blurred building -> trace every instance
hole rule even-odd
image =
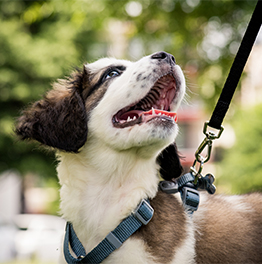
[[[13,171],[8,171],[0,175],[0,263],[10,261],[14,258],[16,253],[15,250],[15,238],[17,230],[14,221],[15,216],[20,213],[21,207],[21,184],[22,180],[19,174]]]
[[[0,175],[0,219],[1,219],[8,222],[12,220],[15,215],[21,212],[21,199],[22,181],[21,177],[17,172],[11,171],[7,171]]]
[[[46,211],[46,207],[50,200],[55,199],[58,194],[53,188],[41,188],[36,185],[34,178],[37,178],[37,175],[33,176],[31,175],[27,176],[27,181],[31,179],[31,184],[25,184],[25,179],[20,176],[17,172],[12,171],[8,171],[0,175],[0,263],[8,263],[15,259],[25,261],[22,263],[30,263],[33,258],[42,263],[57,263],[60,255],[63,235],[64,234],[65,222],[62,218],[55,216],[42,214]]]
[[[195,155],[196,149],[199,145],[202,140],[203,140],[204,136],[202,132],[205,119],[205,115],[202,108],[201,104],[195,103],[191,105],[184,105],[183,103],[178,112],[178,116],[179,134],[176,139],[176,143],[179,151],[182,157],[182,164],[186,171],[191,166],[192,166],[195,159]]]
[[[262,42],[258,42],[253,48],[250,55],[249,59],[246,65],[245,70],[246,75],[242,82],[241,89],[241,106],[245,108],[248,107],[261,103],[262,103]]]

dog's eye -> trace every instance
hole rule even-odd
[[[115,77],[120,75],[120,73],[118,72],[119,71],[114,70],[110,71],[105,77],[105,80]]]

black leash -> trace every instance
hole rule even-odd
[[[210,173],[204,176],[201,173],[203,168],[203,164],[209,160],[211,153],[213,140],[214,140],[220,137],[224,129],[221,125],[228,109],[233,96],[242,73],[262,23],[262,0],[258,0],[258,1],[246,31],[227,78],[216,106],[212,114],[210,121],[205,123],[204,126],[203,132],[206,136],[198,148],[195,154],[195,160],[192,167],[190,168],[190,172],[183,175],[174,182],[170,182],[166,181],[160,182],[159,188],[164,192],[169,193],[173,193],[180,192],[184,207],[191,214],[198,209],[199,197],[198,189],[206,190],[210,194],[215,194],[216,188],[213,184],[215,177]],[[208,127],[210,127],[219,130],[217,134],[209,130]],[[201,154],[205,148],[207,148],[207,152],[206,156],[202,156]],[[196,167],[198,162],[198,168]]]
[[[230,71],[223,88],[220,97],[214,110],[208,125],[209,126],[216,129],[220,129],[222,123],[230,104],[232,98],[248,58],[262,23],[262,1],[258,0],[258,1],[252,16],[245,33],[240,46],[233,63],[231,67]]]
[[[203,166],[203,164],[209,160],[211,153],[212,146],[213,140],[220,137],[224,129],[221,125],[228,109],[231,101],[244,68],[257,36],[261,26],[262,22],[262,0],[258,0],[250,21],[247,28],[241,43],[238,51],[232,65],[228,76],[225,83],[218,101],[212,114],[210,121],[205,123],[204,126],[203,133],[207,136],[200,145],[195,154],[195,160],[193,165],[191,168],[191,172],[195,175],[196,179],[194,183],[197,184],[198,179],[202,177],[201,173]],[[207,146],[207,155],[204,157],[200,154]],[[208,129],[210,127],[219,130],[217,134],[216,134]],[[196,168],[197,161],[199,163],[199,167],[197,170]]]

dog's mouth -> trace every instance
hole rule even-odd
[[[118,128],[123,128],[139,124],[148,122],[156,118],[160,118],[162,120],[167,121],[177,122],[177,114],[173,112],[170,112],[170,106],[176,95],[177,86],[176,85],[176,81],[172,74],[167,74],[158,79],[146,96],[136,103],[126,107],[117,112],[113,117],[112,121],[114,126]]]

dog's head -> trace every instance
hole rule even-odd
[[[185,93],[185,82],[183,74],[172,55],[164,52],[159,52],[143,58],[136,62],[107,58],[101,59],[93,63],[84,65],[83,70],[73,73],[71,77],[66,80],[61,80],[55,84],[53,89],[41,100],[32,105],[17,121],[16,133],[23,139],[34,139],[46,145],[68,152],[78,152],[81,147],[88,145],[88,139],[97,140],[118,151],[133,149],[143,149],[145,153],[157,153],[174,141],[178,131],[176,123],[176,111]]]

